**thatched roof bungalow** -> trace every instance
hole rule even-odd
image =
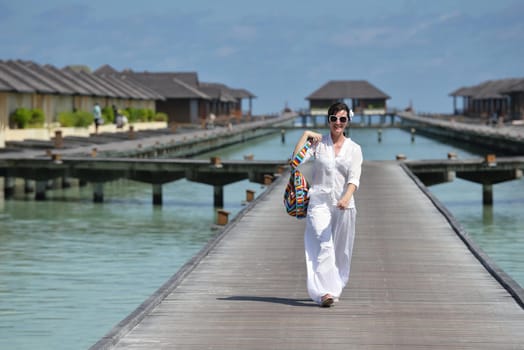
[[[524,119],[524,78],[509,78],[507,79],[491,80],[472,86],[466,87],[462,87],[448,94],[453,97],[453,108],[455,114],[462,114],[466,116],[486,119],[493,115],[501,116],[510,119]],[[457,98],[462,97],[462,108],[457,108]]]
[[[386,101],[391,97],[367,81],[361,80],[334,80],[326,83],[321,87],[305,98],[310,101],[310,115],[323,115],[327,114],[327,110],[332,103],[351,99],[350,107],[358,114],[369,115],[378,115],[385,114],[387,109]]]

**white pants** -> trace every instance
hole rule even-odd
[[[307,288],[309,295],[314,302],[320,303],[323,295],[330,293],[337,301],[348,281],[355,233],[356,207],[343,210],[337,208],[333,201],[321,201],[311,198],[308,209],[308,213],[304,239],[307,270]]]

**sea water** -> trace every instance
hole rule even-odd
[[[93,203],[91,186],[48,191],[48,201],[34,201],[31,194],[17,193],[14,199],[0,201],[0,349],[85,349],[90,347],[145,300],[194,255],[217,233],[214,229],[213,187],[181,179],[163,186],[163,206],[152,206],[152,189],[150,185],[124,180],[107,183],[104,188],[104,203]],[[442,201],[481,248],[487,252],[497,264],[522,285],[524,281],[524,260],[520,252],[524,247],[524,219],[521,213],[524,202],[524,180],[517,180],[494,185],[494,206],[482,206],[482,185],[457,179],[452,182],[430,187],[431,191]],[[353,129],[347,133],[362,146],[364,158],[368,160],[393,160],[400,152],[410,159],[446,159],[448,152],[455,152],[459,158],[479,157],[484,150],[466,150],[416,135],[413,141],[409,132],[397,129],[383,129],[379,143],[377,129]],[[241,159],[250,154],[257,160],[287,160],[302,130],[288,130],[282,136],[279,131],[273,135],[201,155],[203,159],[216,155],[224,159]],[[233,216],[242,210],[246,190],[254,190],[257,196],[265,190],[264,186],[244,180],[224,187],[224,208]]]

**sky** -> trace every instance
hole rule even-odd
[[[295,110],[308,107],[306,97],[330,80],[366,80],[390,96],[388,107],[405,108],[411,104],[417,112],[452,113],[454,100],[448,94],[461,86],[475,85],[487,80],[524,76],[524,0],[325,0],[321,1],[281,0],[248,1],[232,0],[160,0],[138,1],[94,0],[86,1],[64,0],[0,0],[0,60],[17,59],[28,60],[61,68],[68,65],[85,65],[94,70],[107,63],[118,70],[127,69],[156,72],[197,72],[200,82],[219,82],[233,88],[245,88],[258,97],[253,100],[253,114],[277,113],[287,106]]]

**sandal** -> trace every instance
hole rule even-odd
[[[334,300],[334,298],[329,294],[325,294],[321,299],[321,306],[324,307],[329,307],[333,304]]]

